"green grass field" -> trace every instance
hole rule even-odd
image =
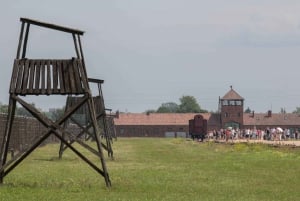
[[[281,200],[294,201],[300,199],[300,148],[279,148],[256,144],[237,144],[233,145],[208,142],[199,143],[184,139],[123,138],[119,138],[113,145],[115,160],[106,159],[107,165],[113,187],[107,189],[103,178],[69,150],[65,152],[62,160],[57,159],[59,145],[53,144],[39,148],[7,176],[4,180],[4,184],[0,186],[0,200],[37,200],[41,201],[46,200],[88,200],[126,201],[155,200],[160,201],[167,200],[171,201],[206,200],[214,200],[218,201],[225,200],[231,201],[236,200],[244,201]],[[97,158],[85,151],[96,162]]]

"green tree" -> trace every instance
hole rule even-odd
[[[251,113],[253,111],[248,107],[245,111],[245,113]]]
[[[8,111],[8,105],[4,104],[3,105],[0,101],[0,113],[7,113]]]
[[[46,113],[48,114],[45,115],[49,116],[47,117],[54,121],[58,120],[64,113],[65,109],[65,107],[61,107],[63,108],[55,108],[48,110],[50,111]]]
[[[16,110],[15,114],[19,116],[29,117],[33,117],[31,113],[25,108],[19,104],[17,104],[16,109]],[[30,103],[31,106],[35,107],[35,103]],[[37,109],[40,110],[41,112],[41,109]]]
[[[296,114],[300,114],[300,107],[296,107],[296,111],[295,109],[292,113]]]
[[[156,110],[152,109],[148,109],[150,110],[146,110],[144,113],[148,114],[152,113],[156,113]]]
[[[32,117],[31,113],[26,109],[19,104],[17,104],[16,107],[15,111],[15,115],[28,117]],[[8,105],[0,103],[0,113],[8,113]],[[33,106],[35,106],[35,104],[33,103],[30,104]]]
[[[181,113],[203,113],[207,112],[207,110],[203,110],[197,102],[196,98],[192,96],[182,96],[180,99],[180,103],[178,112]]]
[[[28,117],[32,117],[31,113],[26,109],[22,107],[17,107],[16,110],[16,115],[21,116]]]
[[[178,112],[179,107],[178,104],[177,104],[173,102],[166,102],[168,103],[164,103],[158,108],[157,113],[174,113]]]

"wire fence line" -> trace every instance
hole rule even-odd
[[[47,128],[37,120],[35,118],[19,116],[15,116],[14,121],[14,125],[12,128],[11,138],[10,139],[9,150],[13,150],[18,151],[25,149],[28,145],[31,145],[34,140],[40,137],[43,133],[47,131]],[[7,118],[7,114],[1,114],[0,112],[0,146],[2,146],[3,138],[5,131],[6,124]],[[59,141],[54,135],[50,135],[41,145],[45,145],[45,144],[57,142]],[[78,132],[78,127],[73,127],[75,128],[71,128],[74,132]]]

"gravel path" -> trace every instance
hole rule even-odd
[[[261,143],[275,145],[282,145],[295,146],[300,147],[300,141],[298,140],[278,141],[262,140],[251,140],[242,139],[238,140],[230,140],[227,142],[232,143],[232,142],[235,143],[241,142],[256,143]],[[225,142],[225,140],[220,140],[220,142]]]

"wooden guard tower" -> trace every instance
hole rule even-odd
[[[116,118],[119,118],[119,113],[117,110],[116,114],[112,114],[112,109],[107,109],[106,107],[106,111],[107,111],[110,113],[106,114],[106,118],[108,127],[109,135],[110,136],[116,140],[117,140],[116,129],[114,122],[115,117]]]
[[[101,84],[103,84],[104,80],[89,78],[88,81],[91,84],[97,84],[98,95],[93,97],[94,106],[97,120],[100,127],[101,132],[99,137],[103,137],[106,141],[106,145],[101,141],[102,146],[108,153],[109,157],[113,158],[113,152],[111,142],[112,144],[112,138],[111,133],[109,130],[109,124],[106,114],[104,101],[102,89]],[[94,140],[95,133],[90,132],[94,130],[90,128],[92,127],[92,121],[91,121],[87,104],[83,104],[73,115],[70,116],[70,120],[66,121],[65,128],[68,128],[69,123],[77,125],[82,131],[77,134],[76,139],[80,140],[81,145],[85,147],[93,153],[97,155],[99,154],[98,151],[93,148],[84,142],[82,140],[90,140],[90,139]],[[80,97],[69,95],[66,102],[66,110],[67,110],[75,105],[80,101]],[[61,144],[59,153],[59,157],[62,158],[63,151],[68,148],[62,141]],[[70,144],[76,142],[75,139],[70,140]],[[65,137],[65,135],[62,136]]]
[[[21,24],[21,28],[16,58],[14,61],[9,93],[9,104],[7,122],[2,144],[0,155],[0,183],[3,183],[3,178],[9,173],[29,155],[44,141],[51,135],[55,135],[63,144],[69,148],[95,170],[104,177],[107,188],[111,186],[109,176],[103,155],[101,142],[99,136],[100,130],[98,125],[92,96],[88,81],[80,37],[85,33],[82,31],[25,18],[20,18]],[[32,25],[51,29],[68,33],[72,35],[75,47],[76,57],[69,59],[30,59],[26,58],[26,52],[29,30]],[[33,143],[9,160],[8,151],[11,133],[14,122],[16,103],[18,103],[26,109],[40,122],[47,128],[47,131],[41,134],[39,138],[34,140]],[[94,136],[97,146],[97,152],[101,164],[97,165],[90,160],[63,137],[65,135],[77,142],[79,142],[74,134],[66,130],[63,125],[67,119],[79,109],[83,104],[87,104],[88,108],[91,127],[93,130]],[[51,96],[56,95],[75,95],[80,97],[78,102],[66,110],[61,118],[54,122],[46,117],[36,108],[27,102],[21,97],[30,95],[34,95],[38,96],[45,95]]]

